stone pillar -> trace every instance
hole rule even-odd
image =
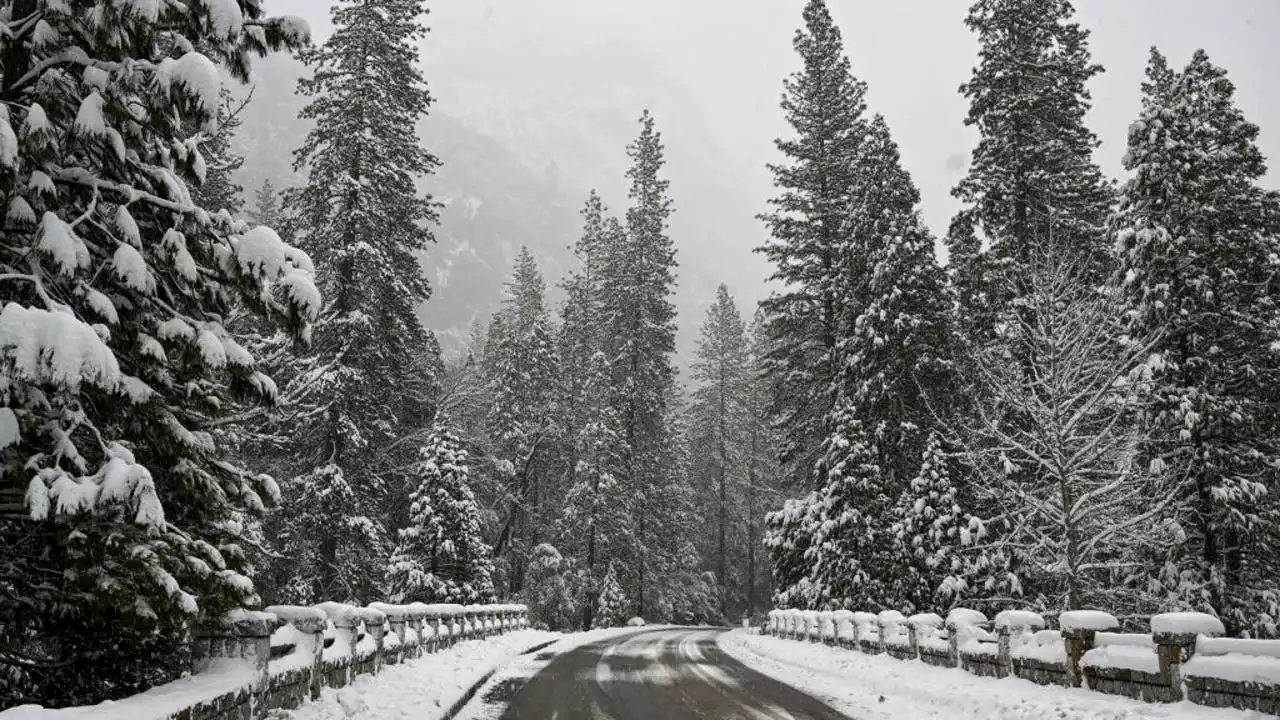
[[[1013,633],[1013,629],[1008,625],[998,625],[996,628],[998,652],[999,673],[999,677],[1011,677],[1014,673],[1011,650],[1011,641]]]
[[[919,634],[917,624],[913,623],[908,623],[907,625],[909,645],[910,645],[912,657],[919,659],[920,657],[919,644]]]
[[[271,652],[270,636],[282,624],[278,617],[270,613],[236,610],[220,618],[208,620],[197,625],[194,631],[193,663],[192,670],[197,674],[216,670],[221,661],[228,660],[250,661],[258,675],[254,690],[255,694],[265,690],[268,677],[268,668]]]
[[[408,649],[405,644],[406,635],[405,631],[407,626],[409,615],[405,608],[397,606],[380,606],[379,608],[386,616],[391,633],[395,635],[399,642],[396,650],[392,651],[388,650],[385,658],[388,664],[397,664],[408,657]]]
[[[371,673],[378,674],[384,662],[384,626],[386,622],[386,614],[368,607],[359,611],[359,616],[364,626],[365,633],[372,639],[374,646],[373,659]]]
[[[1168,701],[1179,701],[1183,699],[1183,691],[1181,675],[1181,665],[1191,658],[1196,649],[1197,636],[1217,637],[1223,635],[1225,630],[1220,620],[1210,614],[1186,612],[1156,615],[1151,618],[1151,627],[1159,664],[1160,682],[1169,688]]]
[[[433,629],[433,633],[431,651],[433,653],[437,652],[441,647],[444,640],[441,635],[444,630],[444,625],[445,619],[438,613],[433,617],[429,619]]]
[[[327,627],[327,617],[323,611],[310,607],[277,606],[267,608],[267,612],[275,615],[292,626],[304,639],[295,652],[310,652],[312,659],[309,693],[311,701],[318,699],[325,680],[323,671],[324,633]]]
[[[1069,628],[1062,631],[1067,657],[1067,666],[1068,680],[1073,687],[1083,687],[1083,673],[1080,663],[1084,654],[1094,647],[1096,630],[1083,628]]]
[[[414,603],[407,607],[407,622],[406,627],[412,629],[418,641],[414,647],[406,649],[410,658],[419,658],[424,653],[424,640],[423,635],[426,615],[425,610],[425,606],[419,603]]]

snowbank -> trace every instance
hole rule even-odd
[[[1076,689],[1037,685],[1025,680],[978,677],[960,670],[934,667],[915,661],[907,661],[735,631],[722,635],[718,643],[725,652],[754,669],[819,698],[845,714],[863,720],[1127,720],[1243,720],[1260,717],[1255,713],[1207,708],[1187,703],[1153,704]]]
[[[341,689],[324,688],[320,699],[293,711],[277,713],[277,718],[295,720],[402,720],[409,717],[418,720],[434,720],[441,717],[473,685],[488,673],[518,657],[529,648],[562,637],[559,633],[531,630],[524,630],[488,639],[463,642],[448,650],[384,669],[379,674],[359,676],[353,684]],[[135,717],[127,720],[145,720]]]

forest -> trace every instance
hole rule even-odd
[[[431,326],[434,236],[444,204],[421,186],[448,159],[419,128],[435,104],[418,50],[428,39],[426,0],[335,0],[331,34],[317,45],[301,19],[271,16],[263,0],[12,0],[0,6],[0,264],[0,468],[0,704],[76,705],[127,696],[180,675],[192,624],[239,608],[340,602],[526,602],[536,624],[556,631],[623,625],[631,618],[687,625],[734,625],[775,608],[937,611],[953,608],[1109,611],[1124,620],[1177,609],[1213,613],[1237,636],[1277,637],[1280,607],[1280,194],[1265,187],[1266,163],[1227,73],[1203,52],[1171,61],[1153,47],[1119,180],[1096,165],[1089,83],[1101,70],[1067,0],[976,0],[962,19],[979,43],[971,78],[959,89],[979,138],[954,196],[964,205],[942,238],[930,232],[887,120],[872,109],[825,0],[807,0],[793,39],[799,69],[783,80],[775,191],[763,214],[772,293],[757,307],[741,307],[723,283],[700,317],[679,317],[673,297],[681,278],[670,220],[682,201],[669,180],[661,117],[639,106],[625,176],[583,198],[570,271],[548,278],[531,249],[515,251],[497,312],[476,322],[462,346],[446,348]],[[244,119],[252,61],[273,52],[294,53],[308,72],[296,85],[309,131],[286,148],[295,176],[243,188],[236,139],[256,132]],[[678,322],[700,328],[692,356],[677,356]]]

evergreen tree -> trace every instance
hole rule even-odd
[[[960,504],[961,499],[952,477],[951,462],[940,431],[930,433],[918,473],[898,499],[891,516],[893,521],[892,532],[898,554],[908,559],[892,590],[892,595],[913,612],[939,612],[948,609],[937,597],[947,578],[956,575],[961,568],[960,551],[966,545],[962,538],[972,539],[968,532],[969,517]]]
[[[551,517],[544,506],[549,503],[558,434],[555,390],[559,366],[549,313],[545,305],[545,286],[531,253],[523,247],[518,255],[512,279],[507,286],[508,297],[504,309],[491,325],[487,360],[490,365],[493,403],[489,411],[488,434],[491,440],[490,451],[499,469],[503,515],[494,553],[505,564],[511,594],[520,593],[528,553],[542,541],[543,532]]]
[[[615,567],[613,563],[609,563],[597,594],[598,599],[596,610],[593,614],[595,621],[593,628],[602,628],[623,626],[628,619],[627,610],[629,604],[625,593],[619,581]]]
[[[631,207],[627,211],[625,233],[609,233],[616,240],[608,246],[601,280],[602,322],[609,334],[603,345],[612,373],[611,402],[621,444],[619,476],[631,501],[632,522],[629,566],[635,570],[634,595],[638,614],[644,616],[647,585],[654,579],[645,573],[650,559],[645,543],[662,535],[656,505],[664,484],[676,481],[663,468],[670,447],[668,431],[669,399],[675,372],[671,362],[675,339],[675,309],[671,301],[674,283],[675,251],[668,231],[668,219],[672,211],[668,190],[669,182],[661,176],[665,162],[663,144],[652,115],[646,110],[640,119],[641,133],[628,148]]]
[[[744,510],[746,540],[744,578],[746,615],[754,617],[772,595],[770,575],[763,554],[767,513],[780,502],[782,471],[777,458],[778,436],[771,423],[770,408],[770,383],[764,372],[764,364],[769,352],[769,342],[762,310],[757,309],[749,331],[749,361],[743,401],[746,426],[744,444],[745,456],[742,461],[745,469]]]
[[[1182,73],[1171,79],[1162,57],[1153,52],[1142,117],[1131,127],[1125,165],[1131,172],[1113,228],[1135,333],[1159,333],[1164,367],[1151,398],[1148,418],[1154,434],[1147,453],[1176,476],[1187,479],[1186,493],[1176,518],[1185,540],[1172,548],[1160,579],[1173,605],[1215,612],[1233,629],[1272,633],[1280,614],[1279,571],[1274,550],[1279,507],[1274,469],[1280,459],[1276,389],[1280,380],[1276,354],[1278,285],[1271,258],[1276,258],[1280,196],[1257,185],[1267,169],[1256,143],[1258,129],[1236,107],[1232,82],[1199,50]]]
[[[478,509],[469,485],[468,453],[444,426],[438,425],[421,451],[421,462],[414,470],[420,483],[410,496],[410,523],[399,532],[399,541],[390,561],[388,583],[396,602],[456,603],[467,604],[490,602],[495,598],[492,576],[493,567],[489,548],[483,539]]]
[[[278,497],[274,481],[249,472],[229,458],[211,429],[253,406],[271,404],[276,386],[222,324],[239,304],[300,338],[320,305],[307,258],[266,229],[250,231],[227,214],[193,203],[191,191],[206,178],[199,134],[217,127],[219,66],[244,83],[252,57],[306,43],[306,32],[293,23],[265,17],[257,1],[223,6],[200,3],[34,3],[6,3],[0,66],[0,265],[4,265],[0,317],[0,548],[0,709],[12,704],[77,705],[126,696],[175,677],[185,665],[181,649],[192,622],[257,602],[240,529]]]
[[[438,160],[423,148],[415,130],[432,101],[417,65],[418,43],[427,32],[420,19],[426,13],[422,0],[341,0],[332,10],[334,32],[324,45],[301,55],[315,75],[299,81],[298,92],[311,99],[300,115],[316,124],[295,154],[295,170],[308,173],[306,185],[285,194],[291,232],[315,260],[326,304],[314,336],[315,349],[327,370],[314,391],[318,410],[295,430],[294,466],[303,470],[287,484],[295,528],[305,528],[310,547],[286,547],[284,554],[298,559],[300,572],[312,578],[307,600],[365,600],[378,595],[383,576],[367,559],[387,554],[391,540],[385,520],[402,500],[394,496],[406,479],[380,461],[382,448],[414,429],[423,417],[407,410],[398,393],[416,383],[414,360],[430,344],[415,312],[430,292],[416,257],[433,238],[427,225],[435,220],[435,204],[416,189],[416,181],[434,170]]]
[[[285,219],[281,205],[279,192],[268,178],[255,192],[254,197],[253,208],[248,214],[248,219],[252,225],[265,225],[273,228],[282,227]]]
[[[224,88],[220,94],[216,128],[205,136],[199,144],[200,152],[204,159],[204,180],[192,190],[192,200],[199,206],[213,212],[225,210],[234,217],[240,214],[244,206],[243,187],[234,180],[234,175],[244,166],[244,158],[236,154],[231,148],[232,140],[243,124],[240,115],[251,99],[252,94],[240,101],[235,100],[231,92]]]
[[[981,133],[967,176],[952,193],[969,206],[965,209],[990,245],[986,262],[971,265],[966,271],[980,275],[966,282],[981,284],[995,312],[1005,311],[1012,299],[1023,294],[1030,252],[1049,238],[1051,226],[1056,239],[1090,261],[1090,282],[1101,283],[1107,266],[1103,227],[1112,202],[1112,190],[1091,157],[1099,141],[1083,124],[1091,102],[1086,83],[1103,69],[1090,60],[1087,32],[1071,19],[1075,11],[1068,0],[977,0],[970,8],[965,24],[979,36],[979,62],[961,91],[971,104],[966,123]],[[970,252],[961,252],[960,260],[969,261]],[[965,315],[982,309],[964,307]]]
[[[727,616],[732,606],[736,610],[740,602],[735,585],[740,584],[737,556],[745,541],[740,535],[743,498],[743,463],[748,452],[743,446],[748,433],[744,406],[750,369],[746,331],[736,306],[725,285],[717,287],[716,303],[709,308],[695,353],[692,376],[698,387],[694,392],[691,420],[697,476],[693,479],[703,493],[701,505],[705,517],[714,518],[714,540],[705,551],[715,572],[720,615]]]
[[[762,303],[772,344],[766,368],[775,387],[774,410],[786,441],[781,453],[792,485],[801,486],[808,477],[827,430],[823,423],[831,408],[830,387],[837,371],[838,321],[849,298],[846,290],[847,264],[862,259],[846,249],[851,205],[849,191],[856,179],[852,164],[866,130],[864,95],[867,87],[852,75],[841,36],[823,0],[810,0],[804,11],[805,27],[797,32],[793,44],[805,67],[785,80],[782,108],[795,137],[775,142],[787,162],[770,167],[780,194],[769,202],[775,211],[762,217],[772,237],[760,250],[774,266],[773,280],[784,288]]]

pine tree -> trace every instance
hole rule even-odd
[[[284,217],[279,193],[270,179],[263,181],[262,185],[255,191],[254,197],[253,208],[248,214],[248,219],[252,225],[263,225],[274,228],[283,227]]]
[[[498,481],[503,488],[501,527],[495,545],[495,555],[504,563],[511,594],[520,593],[528,553],[542,541],[543,530],[551,517],[544,505],[549,504],[559,436],[555,390],[559,366],[550,318],[546,307],[544,281],[528,248],[522,248],[517,258],[513,276],[507,287],[508,298],[503,310],[491,325],[487,360],[490,366],[493,403],[489,411],[488,434],[491,440],[490,451],[500,469]]]
[[[746,329],[728,288],[722,284],[717,288],[716,301],[709,309],[701,330],[701,338],[695,352],[692,374],[697,386],[693,398],[691,425],[693,432],[694,456],[701,459],[694,468],[699,476],[694,478],[704,496],[701,503],[705,517],[714,518],[714,543],[706,551],[715,570],[719,614],[727,616],[732,605],[736,611],[741,601],[733,585],[740,584],[741,567],[737,567],[738,549],[743,547],[745,538],[740,537],[744,477],[743,464],[746,454],[747,419],[744,406],[750,369]]]
[[[663,473],[668,443],[669,394],[673,386],[675,372],[671,360],[675,339],[675,309],[671,300],[674,283],[675,250],[668,232],[668,219],[672,211],[667,179],[663,178],[664,147],[652,115],[646,110],[640,119],[641,133],[628,148],[631,207],[627,210],[625,233],[609,233],[616,240],[607,248],[601,281],[602,323],[610,332],[603,345],[611,370],[611,404],[616,417],[621,445],[619,477],[631,499],[633,541],[629,566],[636,572],[634,584],[637,614],[644,615],[646,595],[653,577],[645,574],[649,560],[645,545],[661,534],[655,494],[675,479]]]
[[[818,530],[808,554],[809,578],[818,601],[848,606],[897,607],[903,603],[891,590],[903,568],[893,550],[891,508],[917,472],[928,428],[950,401],[952,385],[950,308],[944,289],[944,276],[934,260],[932,238],[923,227],[916,208],[920,196],[900,162],[897,148],[879,115],[870,124],[855,161],[858,181],[850,190],[856,211],[849,222],[851,252],[862,258],[861,267],[852,267],[845,281],[849,303],[838,319],[838,369],[834,384],[835,408],[826,421],[833,430],[823,445],[824,455],[816,467]]]
[[[495,596],[492,578],[493,567],[489,547],[483,540],[479,512],[469,485],[468,453],[444,425],[438,425],[421,451],[421,461],[414,471],[420,482],[411,495],[409,524],[399,532],[399,541],[390,561],[388,583],[396,602],[458,603],[467,604],[490,602]]]
[[[604,628],[621,626],[628,620],[627,609],[628,603],[626,595],[619,581],[614,563],[610,563],[596,594],[598,598],[596,610],[593,615],[595,622],[592,628]]]
[[[200,152],[204,159],[205,180],[197,187],[192,189],[192,200],[199,206],[213,212],[225,210],[234,217],[240,214],[244,206],[243,187],[235,181],[234,176],[243,167],[245,160],[231,149],[232,140],[243,124],[240,115],[251,99],[252,94],[242,100],[236,101],[231,92],[224,88],[220,94],[216,128],[205,136],[199,144]]]
[[[767,371],[775,386],[775,412],[786,439],[782,454],[792,486],[802,486],[808,477],[827,430],[822,423],[831,409],[830,387],[837,371],[838,320],[848,299],[844,282],[850,272],[845,264],[861,260],[846,248],[850,208],[849,190],[856,178],[852,163],[866,129],[864,96],[867,88],[852,75],[841,36],[823,0],[810,0],[804,11],[805,27],[795,33],[794,46],[805,67],[785,80],[782,108],[795,137],[775,142],[788,162],[770,167],[780,194],[769,202],[775,211],[762,217],[773,239],[760,250],[775,267],[772,279],[784,288],[762,303],[772,342]]]
[[[229,14],[207,4],[39,3],[6,3],[0,66],[0,213],[4,290],[0,321],[0,367],[3,402],[0,425],[0,708],[19,702],[58,707],[126,696],[175,676],[183,665],[180,650],[191,622],[257,601],[239,529],[278,497],[274,481],[249,472],[227,457],[211,429],[246,409],[274,401],[274,383],[222,325],[237,304],[301,338],[320,305],[307,258],[267,230],[250,231],[228,214],[193,204],[191,191],[206,178],[199,134],[216,127],[220,65],[244,83],[252,57],[306,43],[306,31],[295,24],[265,17],[257,2],[239,2]]]
[[[602,569],[619,553],[628,519],[617,478],[620,447],[612,398],[612,367],[604,350],[610,331],[604,324],[605,299],[603,293],[604,270],[609,248],[620,245],[623,231],[615,219],[609,218],[598,194],[592,190],[583,211],[583,234],[574,248],[580,265],[564,282],[565,296],[558,347],[562,361],[560,413],[565,442],[565,500],[562,512],[564,547],[570,548],[582,571],[581,628],[594,627]]]
[[[1062,243],[1090,261],[1090,282],[1100,283],[1105,274],[1107,258],[1103,228],[1112,200],[1112,190],[1091,157],[1099,142],[1083,124],[1091,102],[1086,83],[1103,69],[1090,60],[1087,31],[1071,20],[1074,10],[1068,0],[978,0],[971,7],[965,24],[979,36],[979,62],[961,92],[971,102],[966,124],[978,128],[981,138],[973,153],[968,175],[953,191],[990,245],[986,260],[967,269],[981,274],[968,282],[980,283],[994,312],[1003,312],[1011,301],[1023,293],[1025,270],[1031,251],[1053,234]]]
[[[969,538],[969,517],[960,504],[961,498],[952,476],[951,462],[940,431],[930,433],[919,470],[909,487],[900,495],[891,515],[893,522],[892,533],[898,553],[908,559],[892,590],[892,595],[914,612],[937,612],[948,609],[937,597],[947,578],[960,571],[960,551],[966,545],[962,538]]]
[[[432,101],[416,63],[418,43],[427,32],[420,21],[426,11],[421,0],[341,0],[332,10],[334,32],[324,45],[301,55],[315,75],[299,81],[298,91],[311,100],[300,115],[316,124],[295,154],[295,170],[308,173],[306,186],[285,193],[290,231],[314,258],[326,302],[313,344],[327,371],[315,391],[318,409],[297,431],[294,466],[303,470],[287,484],[298,528],[312,524],[306,535],[313,548],[286,547],[284,555],[311,558],[299,570],[312,578],[310,600],[366,600],[379,594],[382,575],[367,559],[387,553],[391,541],[385,519],[397,502],[394,492],[406,479],[380,461],[380,448],[406,434],[421,417],[406,417],[398,396],[387,392],[415,384],[413,360],[430,344],[415,311],[430,293],[416,256],[433,240],[427,225],[436,219],[434,202],[418,192],[415,182],[438,166],[436,158],[423,149],[415,129]]]
[[[747,376],[743,402],[746,425],[743,464],[745,468],[744,507],[746,541],[744,574],[746,615],[754,617],[771,596],[771,576],[761,554],[764,544],[767,514],[780,502],[782,471],[777,459],[778,435],[772,426],[770,412],[770,384],[764,373],[764,363],[769,354],[769,342],[762,310],[757,309],[748,334],[750,343]]]
[[[1277,330],[1277,282],[1271,258],[1276,258],[1280,196],[1257,185],[1267,169],[1256,143],[1258,130],[1235,105],[1234,85],[1200,50],[1178,77],[1172,79],[1162,57],[1153,52],[1142,117],[1131,127],[1125,165],[1131,172],[1113,228],[1135,333],[1160,333],[1158,351],[1166,364],[1151,399],[1149,419],[1154,435],[1147,452],[1177,477],[1187,478],[1188,488],[1176,519],[1186,540],[1171,549],[1162,581],[1174,605],[1216,612],[1231,629],[1273,633],[1280,614],[1279,571],[1274,551],[1279,506],[1274,472],[1280,453],[1277,443]]]

